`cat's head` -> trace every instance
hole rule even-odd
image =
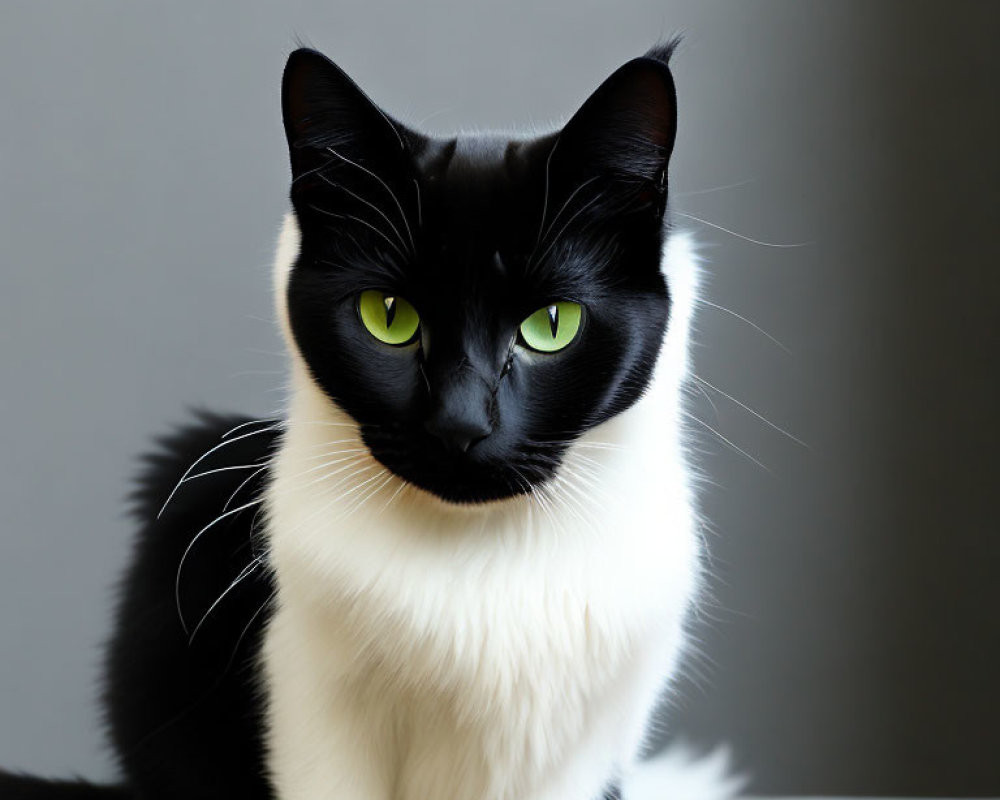
[[[474,135],[442,140],[425,136],[388,117],[338,67],[316,51],[298,50],[289,57],[281,90],[292,168],[291,199],[301,236],[298,255],[284,284],[285,315],[293,342],[317,387],[357,423],[365,445],[380,463],[402,478],[452,503],[483,502],[526,492],[553,477],[568,446],[586,431],[635,404],[651,379],[670,313],[670,293],[661,272],[668,163],[675,137],[676,107],[667,46],[625,64],[606,80],[561,130],[534,139]]]

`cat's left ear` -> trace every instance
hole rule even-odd
[[[652,207],[662,213],[667,191],[667,169],[675,138],[677,114],[674,81],[668,65],[669,49],[652,51],[621,66],[590,96],[559,134],[552,152],[551,167],[567,192],[586,183],[594,184],[588,192],[609,192],[628,208]]]
[[[288,59],[282,80],[282,110],[294,181],[308,177],[324,165],[355,164],[376,174],[390,184],[411,166],[411,151],[422,144],[422,138],[385,114],[357,85],[347,74],[323,54],[306,47],[293,52]]]

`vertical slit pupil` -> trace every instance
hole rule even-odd
[[[553,339],[555,339],[558,331],[558,319],[559,315],[558,310],[558,306],[552,305],[547,308],[547,312],[551,334]]]
[[[390,328],[394,319],[396,312],[396,297],[385,296],[383,301],[384,303],[386,315],[386,329]]]

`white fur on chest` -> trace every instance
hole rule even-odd
[[[670,281],[675,306],[654,387],[635,407],[596,429],[570,450],[558,481],[540,498],[519,498],[472,509],[449,506],[385,472],[364,450],[353,422],[315,387],[295,354],[288,425],[267,499],[270,551],[278,582],[277,608],[266,638],[264,653],[269,727],[269,765],[281,800],[427,800],[584,800],[598,795],[615,771],[627,770],[639,744],[650,708],[674,666],[688,605],[696,587],[698,554],[685,468],[677,430],[693,275],[686,241],[674,241],[665,264],[686,271]]]

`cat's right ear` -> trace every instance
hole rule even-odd
[[[578,195],[578,202],[585,201],[588,194],[600,195],[604,201],[599,214],[606,216],[616,208],[633,210],[650,208],[662,217],[667,194],[667,169],[675,138],[677,117],[675,88],[668,62],[675,43],[668,43],[620,67],[588,98],[559,134],[550,156],[553,197]]]
[[[282,110],[294,182],[321,171],[325,165],[335,166],[353,163],[389,179],[395,171],[409,167],[411,150],[418,142],[418,136],[387,116],[357,85],[349,76],[328,58],[315,50],[302,48],[290,54],[284,71],[282,85]]]

